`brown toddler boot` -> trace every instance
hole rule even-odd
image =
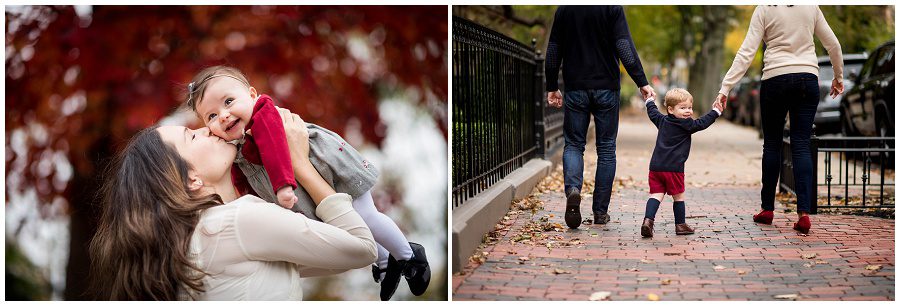
[[[641,235],[644,237],[653,237],[653,233],[654,221],[653,219],[645,218],[644,217],[643,223],[641,227]]]
[[[685,223],[681,224],[677,224],[675,225],[676,231],[676,235],[687,235],[694,234],[694,229],[689,226]]]

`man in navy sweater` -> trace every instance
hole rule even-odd
[[[598,158],[593,195],[593,224],[606,224],[610,219],[608,209],[616,166],[615,151],[618,123],[620,79],[619,62],[623,65],[640,90],[645,100],[655,97],[655,93],[648,83],[629,31],[622,6],[560,6],[556,11],[547,49],[545,67],[548,105],[560,108],[565,101],[564,120],[565,146],[563,156],[564,182],[567,200],[565,222],[571,228],[577,228],[581,222],[580,206],[584,164],[583,155],[590,118],[592,114],[595,122],[597,152]],[[565,99],[559,89],[558,78],[560,66],[562,66],[565,89]]]

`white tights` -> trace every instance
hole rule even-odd
[[[388,255],[392,254],[396,260],[408,260],[412,257],[413,253],[407,239],[392,219],[377,210],[375,206],[371,191],[368,191],[352,201],[352,206],[362,218],[369,228],[372,233],[378,249],[378,255],[377,264],[379,268],[386,268],[388,263]]]

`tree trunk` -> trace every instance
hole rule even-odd
[[[722,61],[725,35],[726,35],[729,6],[702,6],[702,26],[698,29],[703,29],[704,33],[700,46],[700,50],[695,55],[689,73],[688,91],[692,94],[694,101],[695,114],[702,115],[711,108],[712,102],[716,95],[721,79]]]
[[[97,292],[92,290],[93,281],[90,274],[91,268],[91,261],[89,251],[90,242],[96,232],[99,215],[102,210],[100,207],[102,198],[99,192],[103,177],[102,176],[113,153],[113,147],[111,126],[108,121],[96,127],[105,131],[90,147],[87,153],[70,152],[70,158],[88,158],[94,167],[92,173],[83,173],[76,171],[67,188],[71,191],[69,199],[72,212],[70,219],[70,242],[68,263],[66,269],[66,287],[64,293],[64,300],[95,300],[99,298]],[[89,111],[111,114],[113,109],[113,102],[104,100],[103,105]]]

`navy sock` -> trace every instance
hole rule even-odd
[[[673,207],[675,218],[676,225],[677,224],[682,224],[686,223],[685,201],[675,201]]]
[[[654,219],[660,205],[660,201],[654,198],[650,198],[647,202],[645,212],[645,218],[648,218],[652,220]]]

